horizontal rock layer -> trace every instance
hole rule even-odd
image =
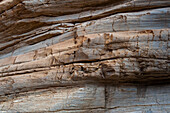
[[[5,112],[81,112],[112,113],[116,112],[121,113],[128,112],[165,113],[170,111],[170,89],[169,85],[170,77],[169,71],[170,63],[169,59],[170,55],[169,43],[170,33],[170,2],[166,0],[104,0],[43,0],[0,0],[0,111]]]
[[[170,89],[169,85],[145,86],[130,86],[132,85],[121,86],[115,87],[117,86],[98,85],[86,84],[88,85],[69,87],[52,87],[44,89],[40,89],[36,91],[32,91],[16,94],[11,95],[8,97],[8,101],[6,101],[6,97],[0,97],[2,98],[0,99],[5,101],[0,106],[1,110],[8,110],[8,112],[14,112],[18,111],[23,112],[31,112],[29,111],[38,112],[45,112],[49,111],[54,112],[77,112],[84,113],[88,112],[101,113],[107,112],[105,113],[120,112],[118,113],[130,112],[158,112],[167,113],[170,109],[170,101],[169,97]]]

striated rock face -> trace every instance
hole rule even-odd
[[[0,0],[0,112],[14,113],[17,112],[37,112],[86,113],[90,112],[95,113],[161,113],[170,113],[170,107],[170,47],[170,0]]]

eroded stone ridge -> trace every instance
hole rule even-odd
[[[170,0],[85,0],[0,0],[0,112],[62,112],[78,112],[76,113],[85,112],[107,113],[143,112],[150,113],[154,112],[163,113],[168,113],[170,110],[170,88],[169,84],[170,78],[169,64],[170,52],[169,46],[170,30]]]

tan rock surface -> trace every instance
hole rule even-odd
[[[144,113],[170,113],[170,60],[169,62],[170,54],[169,44],[170,36],[170,0],[85,0],[0,0],[0,112],[14,113],[15,112],[59,112],[63,113],[67,112],[86,113],[90,112],[99,113],[123,113],[127,112]]]

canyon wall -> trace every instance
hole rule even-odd
[[[6,113],[35,112],[80,113],[155,113],[169,113],[170,111],[170,49],[170,0],[0,0],[0,112]]]

